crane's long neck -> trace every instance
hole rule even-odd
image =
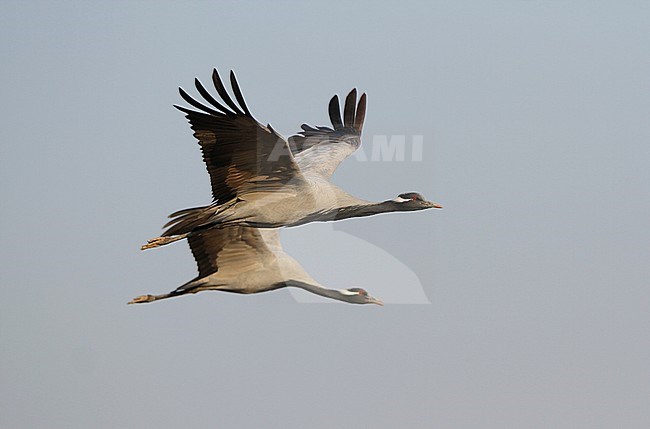
[[[325,288],[321,286],[316,285],[294,280],[290,280],[285,283],[286,286],[291,287],[296,287],[321,296],[333,299],[350,303],[354,303],[352,298],[358,296],[354,292],[350,292],[346,290],[332,289]]]
[[[356,217],[364,217],[384,213],[399,211],[403,210],[402,206],[398,203],[391,200],[378,203],[373,203],[361,204],[339,207],[328,210],[319,211],[306,216],[299,221],[285,226],[296,226],[316,221],[317,222],[341,220]]]
[[[360,205],[355,205],[338,208],[335,215],[335,220],[345,219],[355,217],[364,217],[384,213],[399,211],[401,211],[400,203],[390,200],[382,202],[376,203],[371,203]]]

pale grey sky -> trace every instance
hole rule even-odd
[[[650,121],[650,5],[645,2],[463,2],[322,3],[112,2],[0,2],[1,91],[0,168],[2,219],[0,326],[0,427],[5,428],[396,428],[650,428]],[[328,98],[356,87],[369,94],[364,140],[377,136],[424,136],[423,162],[345,162],[334,181],[360,197],[381,201],[406,191],[419,191],[446,209],[351,220],[331,226],[326,244],[317,225],[286,231],[287,249],[327,286],[398,292],[419,280],[430,305],[353,306],[301,304],[285,290],[251,297],[212,292],[135,307],[124,304],[137,294],[169,291],[195,275],[195,266],[185,243],[140,253],[142,241],[157,234],[168,212],[210,201],[209,181],[186,120],[170,105],[180,102],[176,87],[191,88],[194,76],[208,81],[212,67],[235,69],[252,113],[288,136],[303,122],[325,126]],[[345,243],[346,237],[370,243],[395,257],[391,266]],[[412,269],[403,286],[393,267]]]

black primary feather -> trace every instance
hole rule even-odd
[[[366,95],[367,94],[363,93],[360,98],[357,108],[356,115],[354,123],[354,127],[360,135],[362,130],[365,118],[366,110]]]
[[[220,110],[223,114],[230,115],[235,115],[232,111],[220,103],[207,91],[198,78],[195,78],[195,86],[203,98],[215,107]]]
[[[216,89],[219,95],[228,106],[237,114],[244,115],[244,113],[232,100],[230,96],[224,86],[219,75],[217,69],[213,69],[212,79]]]
[[[348,94],[345,101],[344,112],[344,124],[346,128],[352,128],[354,124],[355,119],[355,115],[356,99],[357,93],[356,88]]]
[[[179,87],[179,92],[181,96],[187,103],[200,110],[204,112],[209,113],[216,116],[220,116],[224,114],[217,111],[197,101],[188,94],[184,89]]]
[[[334,95],[330,101],[329,106],[329,113],[330,119],[335,130],[337,130],[343,127],[343,124],[340,110],[339,101],[338,95]]]
[[[252,116],[249,111],[247,107],[239,86],[235,76],[234,71],[231,70],[230,76],[231,84],[234,93],[237,100],[239,104],[246,114],[248,116]]]

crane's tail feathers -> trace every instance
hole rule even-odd
[[[168,215],[168,218],[176,218],[182,215],[184,215],[188,213],[193,212],[204,210],[211,206],[199,206],[201,207],[196,207],[183,209],[175,212]]]
[[[141,246],[141,250],[146,250],[152,248],[159,247],[185,238],[190,234],[188,233],[172,236],[164,236],[158,237],[151,239],[149,239],[147,243]]]
[[[164,237],[190,233],[196,229],[210,223],[218,222],[218,219],[214,215],[220,212],[223,206],[210,205],[210,206],[199,207],[181,210],[169,215],[171,219],[168,223],[164,225],[164,228],[169,228],[161,235]]]
[[[170,221],[165,224],[163,228],[167,228],[160,237],[153,238],[140,248],[143,250],[157,247],[186,238],[191,233],[197,230],[209,228],[220,223],[228,212],[223,213],[224,209],[233,205],[236,199],[226,204],[197,207],[180,210],[169,215]]]
[[[166,236],[170,236],[177,235],[181,233],[190,232],[194,227],[198,226],[207,220],[213,211],[209,209],[213,206],[206,206],[202,207],[199,207],[181,210],[169,215],[170,221],[165,224],[163,228],[169,228],[161,235]]]

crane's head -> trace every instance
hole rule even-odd
[[[391,201],[396,202],[400,210],[407,211],[411,211],[427,209],[432,208],[442,209],[442,206],[436,203],[428,201],[420,194],[415,192],[410,192],[401,194],[396,198]]]
[[[343,291],[346,296],[346,301],[350,303],[359,304],[374,304],[378,305],[383,306],[383,302],[380,300],[369,295],[367,291],[361,288],[351,288]]]

